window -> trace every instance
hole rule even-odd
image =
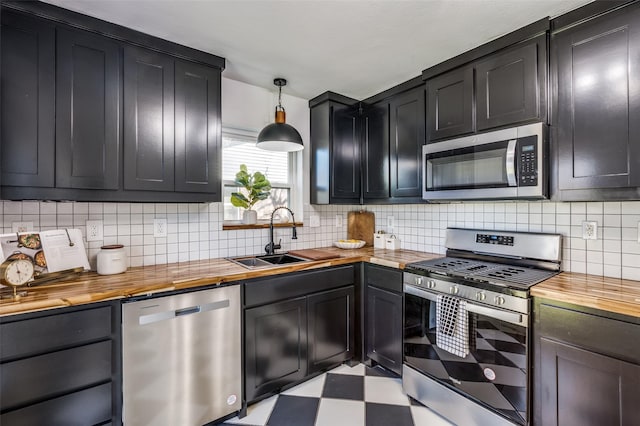
[[[297,157],[295,153],[266,151],[256,147],[257,133],[224,128],[222,134],[223,150],[222,173],[224,189],[223,195],[224,209],[224,220],[229,221],[241,220],[243,209],[232,206],[230,199],[232,192],[238,192],[240,188],[234,185],[235,175],[239,170],[241,164],[246,164],[250,174],[260,170],[270,180],[272,187],[270,197],[255,204],[253,208],[258,212],[258,219],[268,220],[274,208],[278,206],[292,207],[295,196],[292,191],[293,174]]]

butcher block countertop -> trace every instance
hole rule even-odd
[[[640,318],[640,281],[629,280],[567,272],[563,272],[531,288],[531,295],[535,297],[541,297],[554,300]]]
[[[78,277],[64,281],[18,289],[29,293],[18,301],[4,298],[0,300],[0,316],[30,312],[55,308],[157,293],[250,279],[254,278],[365,261],[376,264],[403,269],[408,263],[442,257],[438,255],[406,250],[392,250],[368,248],[347,250],[332,247],[320,249],[340,256],[333,259],[304,262],[251,270],[224,259],[216,259],[131,268],[123,274],[101,276],[93,272],[83,273]],[[3,296],[10,294],[11,288],[5,288],[1,291]]]

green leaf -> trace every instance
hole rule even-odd
[[[246,165],[242,164],[239,171],[236,174],[234,184],[239,187],[244,188],[246,195],[240,192],[234,192],[231,196],[231,204],[237,207],[249,209],[258,201],[267,199],[272,188],[270,182],[263,173],[257,171],[252,174],[249,173]]]

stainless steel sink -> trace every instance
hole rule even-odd
[[[229,258],[225,258],[228,260],[249,269],[253,269],[270,267],[294,263],[306,262],[310,260],[285,253],[280,254],[247,256]]]

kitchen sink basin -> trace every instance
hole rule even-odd
[[[284,253],[282,254],[247,256],[228,258],[226,259],[230,261],[250,269],[263,268],[268,267],[309,261],[310,260]]]

